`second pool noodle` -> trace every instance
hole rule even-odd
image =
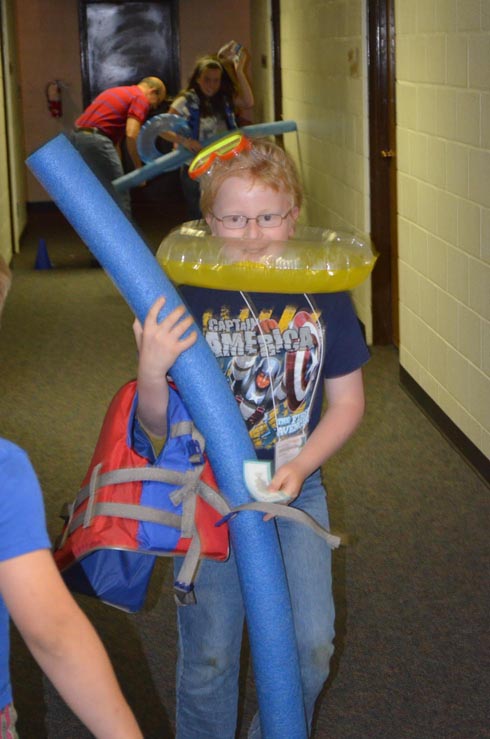
[[[144,166],[121,176],[111,182],[117,191],[124,191],[149,181],[161,174],[179,169],[182,165],[190,163],[195,155],[186,148],[181,146],[167,154],[162,155],[156,147],[155,140],[162,131],[168,130],[183,134],[188,130],[190,136],[190,131],[184,119],[174,114],[161,114],[149,119],[142,128],[138,137],[137,144],[141,159],[145,162]],[[235,130],[252,137],[259,136],[279,135],[284,133],[296,131],[297,127],[295,122],[291,120],[284,120],[257,124],[251,124]],[[207,144],[217,140],[230,132],[216,134],[207,140]]]
[[[262,730],[264,739],[306,739],[307,731],[304,712],[299,663],[289,596],[277,535],[272,524],[265,525],[259,512],[245,512],[230,520],[230,533],[234,549],[246,613]],[[165,295],[167,302],[161,314],[166,315],[181,302],[181,298],[161,269],[146,244],[65,136],[60,134],[32,154],[27,161],[29,167],[116,285],[139,320],[143,322],[150,307],[160,295]],[[242,462],[255,457],[255,452],[232,393],[203,337],[200,333],[196,344],[179,357],[172,369],[172,374],[196,425],[206,437],[208,453],[220,488],[231,505],[239,505],[251,499],[243,481]],[[219,416],[222,422],[218,427],[214,420]]]

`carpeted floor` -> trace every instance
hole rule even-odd
[[[489,597],[489,489],[398,385],[398,354],[394,347],[376,347],[365,371],[368,408],[361,430],[325,468],[333,528],[349,532],[355,538],[351,546],[334,554],[334,574],[337,611],[336,651],[330,680],[318,707],[315,737],[329,739],[389,738],[440,739],[490,737],[488,717],[490,660],[488,619]],[[61,528],[57,515],[62,503],[73,496],[88,464],[105,409],[116,389],[136,372],[131,313],[103,270],[90,268],[90,255],[59,213],[37,213],[30,218],[21,253],[14,258],[14,283],[2,323],[0,361],[3,393],[0,402],[0,433],[27,449],[43,484],[50,533],[54,538]],[[175,642],[175,619],[168,559],[160,563],[147,609],[132,617],[86,598],[78,598],[102,636],[128,698],[148,739],[173,737]],[[89,735],[67,709],[40,672],[14,630],[12,660],[21,738],[81,739]],[[239,738],[244,736],[256,704],[245,646]],[[141,212],[137,220],[153,251],[172,222],[160,223],[158,215]],[[38,241],[44,237],[54,269],[33,270]],[[183,219],[178,205],[171,210],[176,223]]]

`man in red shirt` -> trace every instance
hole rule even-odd
[[[118,193],[112,186],[112,181],[124,174],[119,149],[121,142],[125,139],[128,153],[136,168],[142,167],[142,163],[137,151],[136,141],[141,127],[148,117],[150,110],[155,109],[163,102],[166,96],[165,84],[158,77],[146,77],[135,85],[110,88],[100,93],[77,119],[72,137],[72,142],[87,163],[129,218],[131,218],[131,208],[129,191]]]

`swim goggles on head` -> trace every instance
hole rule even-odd
[[[228,160],[246,150],[251,149],[251,141],[244,134],[236,132],[229,134],[222,138],[203,148],[195,157],[189,167],[188,174],[191,179],[197,179],[209,170],[216,158],[223,160]]]

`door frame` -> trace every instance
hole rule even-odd
[[[282,119],[283,110],[282,109],[282,78],[281,47],[280,16],[281,11],[280,4],[280,0],[270,0],[271,24],[272,60],[273,90],[274,98],[274,120],[278,121]]]
[[[4,223],[2,234],[3,242],[0,250],[7,262],[20,248],[20,239],[27,222],[25,164],[24,160],[25,156],[23,140],[23,122],[19,91],[19,74],[14,6],[8,3],[0,6],[0,48],[2,71],[0,78],[2,103],[1,108],[3,134],[2,147],[3,167],[1,175],[5,196],[1,213]]]
[[[379,256],[372,277],[373,344],[399,344],[398,268],[397,213],[397,195],[396,120],[395,35],[394,0],[367,0],[368,50],[369,153],[371,236]]]

